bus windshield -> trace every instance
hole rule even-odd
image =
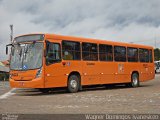
[[[36,69],[41,67],[42,65],[42,55],[43,47],[43,43],[37,42],[38,43],[22,44],[18,44],[14,45],[11,49],[11,60],[10,69],[13,70],[23,70]]]

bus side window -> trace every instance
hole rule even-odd
[[[122,46],[115,46],[114,49],[114,60],[117,61],[122,62],[126,62],[126,48]]]
[[[127,56],[128,62],[138,62],[138,49],[136,48],[128,47],[127,50]]]
[[[89,43],[83,42],[82,45],[82,52],[83,50],[82,55],[83,60],[93,61],[97,61],[98,59],[98,55],[97,44],[93,43]]]
[[[139,58],[140,62],[149,62],[149,51],[146,49],[140,48],[139,51]]]
[[[153,60],[152,50],[149,50],[149,60],[152,64]]]
[[[100,44],[99,47],[99,57],[100,61],[113,61],[113,56],[112,53],[113,55],[112,51],[112,47],[113,46],[109,45]]]
[[[62,41],[62,51],[63,59],[66,60],[80,60],[81,58],[80,46],[80,42],[68,41]]]
[[[55,43],[47,42],[47,46],[46,44],[47,48],[46,61],[46,63],[47,65],[55,63],[61,61],[61,57],[60,44],[59,43]]]

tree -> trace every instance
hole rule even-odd
[[[154,50],[154,54],[155,60],[156,61],[160,60],[160,49],[159,48],[155,48]]]

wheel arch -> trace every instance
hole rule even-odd
[[[131,75],[131,86],[134,87],[139,87],[140,83],[140,81],[139,72],[137,71],[133,71]],[[132,77],[133,77],[134,74],[137,74],[137,81],[135,85],[135,83]]]
[[[79,87],[80,91],[82,89],[81,80],[81,76],[80,72],[76,71],[72,71],[68,76],[67,82],[68,84],[69,77],[72,75],[77,75],[79,78],[79,82],[80,86],[79,84],[80,89]]]
[[[137,71],[132,71],[131,78],[133,74],[136,73],[138,76],[140,80],[139,72]]]

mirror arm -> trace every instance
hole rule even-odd
[[[44,49],[44,57],[48,56],[47,55],[47,51],[48,50]]]

